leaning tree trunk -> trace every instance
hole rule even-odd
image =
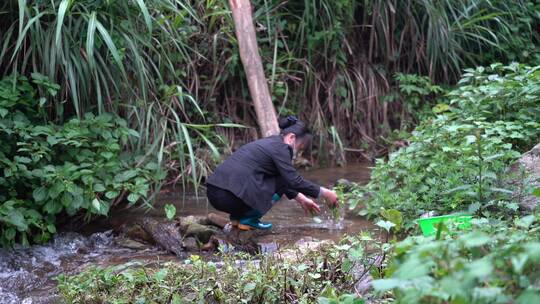
[[[250,0],[229,0],[229,2],[234,20],[236,36],[238,41],[241,60],[247,77],[250,92],[255,108],[259,126],[264,137],[271,135],[278,134],[279,130],[276,113],[273,106],[264,72],[262,63],[258,48],[255,31],[252,18],[252,12]]]

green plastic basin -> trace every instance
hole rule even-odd
[[[422,218],[418,220],[422,232],[425,236],[429,236],[434,234],[437,232],[438,224],[445,222],[452,222],[457,224],[457,228],[464,230],[471,228],[471,223],[472,215],[462,214],[457,214],[455,215],[446,215],[427,218]]]

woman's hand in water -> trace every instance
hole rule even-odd
[[[337,207],[339,203],[337,194],[335,192],[323,187],[321,187],[320,194],[327,202],[330,207]]]
[[[297,193],[299,194],[295,197],[295,200],[299,203],[306,213],[306,214],[315,213],[320,213],[320,207],[312,200],[301,193]]]

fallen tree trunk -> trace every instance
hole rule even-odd
[[[183,252],[182,245],[182,237],[179,228],[174,222],[160,222],[150,218],[144,218],[140,224],[144,231],[145,231],[150,235],[157,245],[168,251],[173,253],[178,256],[181,256]]]

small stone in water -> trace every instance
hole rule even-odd
[[[322,220],[318,217],[313,217],[313,221],[316,223],[322,223]]]

